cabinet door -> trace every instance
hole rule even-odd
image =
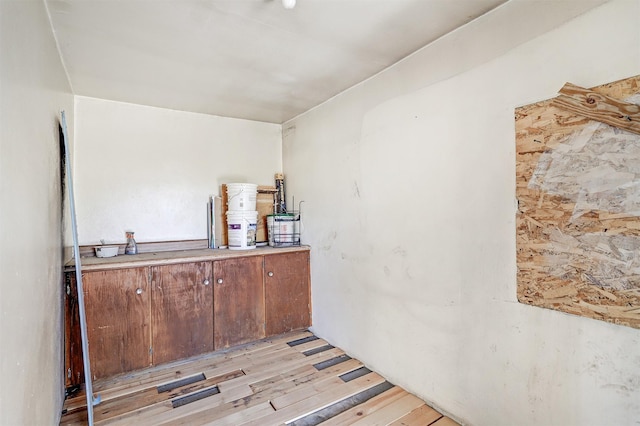
[[[266,255],[264,260],[265,286],[266,332],[267,336],[278,334],[297,329],[309,327],[311,322],[310,281],[309,252],[297,252],[271,255]]]
[[[215,350],[244,343],[265,337],[264,320],[264,298],[262,256],[251,256],[249,257],[220,260],[214,262],[214,345]]]
[[[81,332],[79,318],[79,313],[77,289],[75,272],[70,272],[65,274],[65,386],[70,387],[84,383],[84,371],[82,355],[82,349]]]
[[[152,268],[152,321],[153,347],[152,356],[154,365],[213,351],[213,290],[211,268],[211,262],[192,263],[158,266]]]
[[[148,280],[148,268],[134,268],[117,270],[88,272],[83,274],[83,278],[91,372],[94,379],[110,376],[119,373],[143,368],[150,365],[150,294]]]

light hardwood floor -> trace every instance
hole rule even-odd
[[[94,407],[94,424],[99,425],[257,425],[261,426],[286,424],[295,425],[418,425],[449,426],[457,423],[426,405],[423,401],[367,369],[358,361],[307,331],[291,333],[230,349],[147,369],[133,373],[95,382],[93,391],[101,396],[101,403]],[[87,424],[86,397],[82,392],[66,400],[60,425]]]

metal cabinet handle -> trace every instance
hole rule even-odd
[[[210,283],[209,279],[205,279],[203,282],[203,285],[207,286],[207,285],[211,284]]]
[[[140,295],[141,293],[142,295],[143,290],[140,288],[139,287],[136,291],[136,294]]]
[[[223,283],[223,279],[222,278],[218,278],[217,281],[218,284],[222,284]]]
[[[269,273],[268,271],[268,276],[271,277],[275,276],[274,275],[274,273],[270,271]]]

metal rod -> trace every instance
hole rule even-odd
[[[88,425],[93,426],[93,405],[97,405],[100,401],[100,397],[93,398],[92,382],[90,366],[86,319],[81,264],[78,240],[73,183],[71,168],[65,112],[61,111],[61,125],[63,133],[63,138],[65,154],[65,162],[69,200],[69,204],[74,247],[75,270],[77,286],[79,313],[82,347],[86,397],[87,403]]]

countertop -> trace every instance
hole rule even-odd
[[[159,265],[170,264],[218,260],[230,258],[254,256],[303,251],[310,251],[310,246],[302,246],[280,247],[276,248],[272,247],[259,247],[255,249],[243,250],[215,249],[195,249],[141,253],[136,255],[119,255],[114,257],[104,258],[92,257],[94,256],[81,257],[81,267],[83,271],[117,269]],[[72,259],[65,264],[65,272],[71,271],[75,271],[75,260]]]

